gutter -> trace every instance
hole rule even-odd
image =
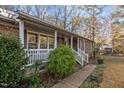
[[[0,16],[0,20],[5,21],[12,23],[15,23],[15,20],[13,19],[8,18],[1,15]]]

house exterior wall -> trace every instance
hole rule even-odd
[[[0,34],[3,35],[13,35],[19,37],[19,28],[18,27],[14,27],[14,25],[6,23],[0,22]],[[26,38],[27,40],[27,34],[25,30],[24,33],[24,48],[26,48],[27,42]]]
[[[19,36],[19,32],[18,28],[11,26],[10,26],[6,24],[1,24],[0,22],[0,34],[7,35],[12,35]]]
[[[64,37],[57,37],[57,40],[58,44],[57,42],[58,45],[63,44],[65,44],[66,43],[64,39]]]
[[[83,39],[79,42],[81,43],[80,46],[81,50],[85,51],[84,50],[84,39]]]

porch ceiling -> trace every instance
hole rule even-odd
[[[38,23],[33,23],[29,21],[25,21],[24,23],[25,25],[25,29],[36,32],[39,32],[47,34],[54,35],[55,29],[41,25],[37,24]],[[66,36],[70,37],[72,35],[64,31],[58,31],[58,35],[59,37]],[[75,35],[74,37],[76,37]]]
[[[35,32],[39,32],[47,34],[54,35],[54,29],[53,29],[46,27],[43,26],[38,24],[27,21],[24,22],[25,26],[25,29],[31,31]]]
[[[34,23],[33,23],[29,21],[25,21],[24,23],[25,25],[25,29],[31,31],[36,32],[40,32],[46,34],[54,35],[55,29],[41,25]],[[68,36],[69,38],[71,35],[71,34],[64,32],[62,32],[58,31],[58,37]],[[75,35],[74,37],[76,37]]]

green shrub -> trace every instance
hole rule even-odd
[[[97,62],[99,63],[97,64],[103,64],[104,63],[104,59],[102,58],[98,58]]]
[[[29,83],[30,87],[36,88],[41,86],[41,79],[39,74],[36,74],[34,75],[32,77],[31,76],[29,80],[31,81],[29,81],[30,85]]]
[[[59,45],[58,48],[57,48],[50,52],[49,59],[48,69],[50,72],[51,73],[55,74],[56,77],[62,77],[66,75],[67,75],[73,71],[74,66],[76,62],[75,58],[71,49],[72,48],[70,48],[67,46],[63,45]]]
[[[41,86],[41,79],[39,71],[40,67],[40,66],[42,63],[42,61],[41,60],[37,60],[35,64],[32,66],[35,68],[35,72],[33,76],[30,77],[29,81],[30,85],[29,83],[30,87],[34,87],[33,88],[35,87],[36,88]]]
[[[17,37],[13,36],[6,36],[2,35],[4,36],[0,36],[0,87],[16,87],[18,82],[22,79],[23,75],[24,75],[22,69],[26,62],[26,60],[25,56],[24,51],[21,44],[19,39]]]

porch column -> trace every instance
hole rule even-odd
[[[83,43],[84,47],[84,53],[85,51],[85,47],[86,49],[85,44],[85,39],[83,39],[84,45]]]
[[[79,51],[79,42],[80,40],[78,36],[77,41],[77,51]]]
[[[71,47],[73,50],[73,36],[71,36]]]
[[[82,40],[80,38],[80,48],[82,51]]]
[[[24,22],[25,21],[21,20],[19,22],[19,37],[21,41],[22,45],[23,48],[24,46]]]
[[[38,38],[38,49],[40,49],[40,34],[37,34]]]
[[[28,31],[26,31],[26,37],[27,35],[26,39],[27,37],[26,42],[26,48],[28,49],[29,44],[28,46],[29,39],[28,41],[29,38]]]
[[[49,36],[47,36],[47,49],[49,49]]]
[[[64,37],[66,45],[68,45],[68,38],[66,36]]]
[[[54,48],[57,48],[57,31],[55,31],[54,36]]]

